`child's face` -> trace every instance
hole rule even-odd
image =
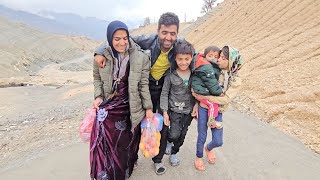
[[[219,57],[219,52],[215,51],[209,51],[209,53],[207,53],[205,58],[208,60],[212,60],[217,61]]]
[[[178,68],[178,69],[183,71],[189,69],[189,65],[190,65],[192,59],[192,55],[190,54],[177,54],[176,57],[176,61]]]

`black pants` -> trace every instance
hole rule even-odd
[[[154,113],[159,112],[157,113],[163,114],[160,108],[160,100],[161,92],[164,80],[164,77],[163,77],[158,81],[149,81],[149,88],[151,96],[151,98],[153,106],[153,111]],[[151,159],[154,161],[152,162],[157,163],[161,163],[162,161],[163,155],[164,157],[167,141],[168,126],[165,126],[163,123],[163,127],[160,133],[161,133],[160,145],[159,150],[159,154]]]
[[[160,98],[163,85],[164,81],[164,77],[163,77],[158,80],[159,81],[154,81],[150,80],[149,83],[149,88],[151,96],[151,98],[153,106],[153,111],[154,113],[158,112],[158,113],[162,114],[162,112],[160,108]]]
[[[151,159],[154,161],[152,162],[157,163],[161,163],[164,155],[165,153],[167,143],[167,139],[168,131],[169,127],[163,124],[163,127],[160,133],[161,133],[160,145],[159,150],[159,154]]]
[[[174,145],[173,146],[171,152],[171,154],[175,154],[179,152],[180,147],[182,146],[188,130],[189,125],[190,126],[192,119],[192,118],[191,114],[185,114],[173,112],[171,112],[169,113],[170,123],[170,128],[168,132],[168,140],[171,144],[172,141]]]

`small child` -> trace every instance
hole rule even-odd
[[[218,128],[222,128],[222,124],[216,121],[215,122],[215,118],[218,114],[218,104],[210,102],[210,101],[203,99],[199,100],[208,106],[208,126],[212,128],[216,127]],[[217,62],[218,59],[220,54],[220,48],[219,48],[216,46],[209,46],[204,50],[204,54],[205,58],[209,61]],[[220,96],[223,95],[222,93]]]
[[[222,89],[219,84],[218,80],[220,75],[220,69],[217,64],[217,60],[219,56],[220,49],[215,46],[210,46],[205,49],[204,55],[196,54],[193,59],[193,65],[192,65],[194,73],[193,74],[191,86],[192,86],[192,91],[198,94],[203,95],[209,95],[220,96],[222,93]],[[215,121],[215,118],[218,114],[218,104],[209,101],[205,99],[200,99],[198,100],[208,106],[208,121],[207,125],[211,128],[222,128],[222,123]]]
[[[180,148],[183,144],[188,128],[191,123],[192,119],[191,113],[194,106],[195,100],[191,93],[189,84],[189,80],[191,73],[191,71],[189,67],[194,53],[194,49],[190,43],[186,41],[182,41],[176,45],[174,50],[176,54],[175,59],[177,65],[177,69],[170,74],[165,77],[164,83],[160,99],[160,107],[163,112],[164,120],[164,124],[170,127],[168,134],[168,144],[173,144],[173,146],[166,146],[170,148],[171,154],[169,158],[170,164],[173,166],[177,166],[180,164],[180,160],[178,159],[176,154],[178,153]]]
[[[219,57],[220,52],[220,48],[219,48],[216,46],[211,46],[207,47],[204,51],[204,55],[207,60],[217,62],[217,61]]]

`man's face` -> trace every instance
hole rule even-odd
[[[180,69],[182,71],[184,71],[188,69],[192,59],[192,55],[190,54],[177,54],[176,57],[176,62],[179,70]]]
[[[176,25],[168,25],[170,26],[161,25],[159,31],[158,29],[158,34],[160,41],[160,46],[161,50],[166,52],[167,51],[172,47],[177,38],[177,33],[178,33]]]

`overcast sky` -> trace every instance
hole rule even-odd
[[[14,9],[27,11],[29,12],[36,13],[42,10],[47,10],[57,12],[63,12],[74,13],[80,15],[84,17],[94,17],[105,20],[110,20],[117,19],[121,20],[126,19],[143,19],[146,17],[150,17],[151,21],[157,21],[161,14],[168,11],[176,13],[179,17],[181,22],[183,22],[186,13],[187,22],[188,21],[195,19],[203,14],[200,13],[203,0],[0,0],[0,4]]]

